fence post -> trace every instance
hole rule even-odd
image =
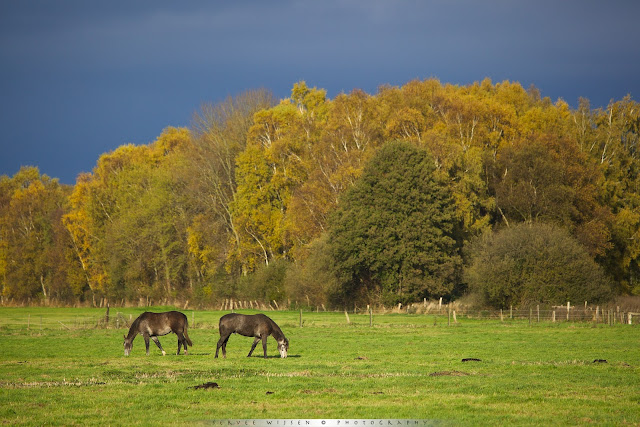
[[[555,323],[556,321],[556,312],[557,311],[553,310],[552,315],[552,322]]]
[[[537,323],[541,322],[540,321],[540,308],[538,304],[537,306]]]
[[[450,326],[451,322],[451,308],[449,304],[448,306],[448,326]]]
[[[457,323],[456,313],[454,309],[453,313],[453,317],[454,323],[458,324]]]
[[[529,326],[531,326],[532,322],[532,307],[530,307],[529,320]]]
[[[609,326],[612,326],[613,325],[612,318],[613,320],[612,311],[610,308],[608,311],[608,318]]]
[[[503,311],[504,310],[500,309],[500,319],[502,323],[504,320],[503,315]]]
[[[568,300],[567,305],[567,321],[571,320],[570,319],[570,303]]]
[[[513,319],[513,307],[514,306],[510,305],[510,319]]]
[[[302,314],[302,309],[300,309],[299,318],[299,325],[301,329],[303,327]]]

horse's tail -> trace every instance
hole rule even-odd
[[[183,334],[186,341],[188,345],[192,347],[193,345],[191,340],[188,335],[187,331],[187,327],[185,324],[184,332]]]

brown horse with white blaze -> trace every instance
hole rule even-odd
[[[178,347],[177,354],[180,354],[181,347],[184,346],[184,354],[188,354],[186,345],[193,346],[192,342],[187,334],[188,324],[187,318],[183,313],[176,311],[159,313],[143,312],[132,324],[127,335],[124,336],[124,352],[125,356],[129,355],[132,348],[132,343],[135,337],[139,334],[143,336],[146,348],[146,354],[149,355],[149,338],[153,340],[162,352],[163,356],[166,355],[158,339],[158,336],[163,336],[172,332],[176,334],[178,338]]]
[[[219,328],[220,338],[217,344],[215,358],[217,358],[219,349],[222,348],[222,354],[226,359],[226,345],[231,334],[236,333],[245,336],[255,338],[250,351],[247,357],[250,357],[259,341],[262,341],[264,358],[267,358],[267,339],[271,334],[278,343],[278,348],[281,358],[286,358],[289,346],[289,342],[278,325],[271,319],[263,314],[248,315],[232,313],[221,317],[219,323]]]

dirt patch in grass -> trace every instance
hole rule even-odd
[[[215,382],[208,382],[200,385],[197,385],[189,388],[198,389],[216,389],[221,387]]]

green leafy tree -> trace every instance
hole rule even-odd
[[[329,249],[333,258],[341,290],[341,302],[381,300],[386,303],[408,302],[427,297],[443,296],[450,297],[459,281],[461,262],[456,234],[458,230],[454,201],[448,189],[435,177],[433,160],[425,150],[419,149],[407,142],[392,142],[384,145],[365,167],[362,176],[341,200],[331,221]]]
[[[471,291],[480,294],[488,304],[497,308],[505,308],[511,306],[525,306],[536,303],[551,304],[563,303],[567,301],[588,301],[599,302],[606,301],[613,295],[611,282],[582,245],[565,230],[556,226],[541,223],[531,224],[521,223],[494,233],[488,233],[477,240],[469,250],[470,256],[469,266],[465,270],[465,279]]]

